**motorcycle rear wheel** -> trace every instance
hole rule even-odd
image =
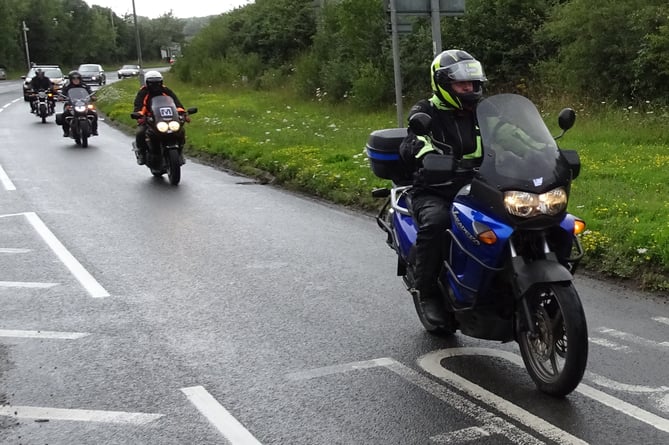
[[[586,368],[588,352],[588,336],[585,316],[579,296],[572,283],[548,283],[535,289],[535,292],[527,297],[534,326],[535,335],[526,330],[516,333],[522,357],[529,374],[539,390],[552,396],[563,397],[572,392],[580,383]]]

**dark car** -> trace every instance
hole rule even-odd
[[[47,77],[53,82],[55,92],[58,92],[62,87],[65,80],[62,71],[58,65],[34,65],[25,76],[21,76],[24,81],[23,86],[23,95],[25,101],[29,101],[33,91],[30,84],[32,79],[35,75],[36,69],[42,69]]]
[[[102,66],[98,64],[81,64],[77,70],[81,74],[82,80],[85,84],[92,84],[101,86],[106,84],[106,75],[104,70]]]
[[[121,79],[131,77],[139,76],[141,69],[139,65],[124,65],[117,71],[118,79]]]

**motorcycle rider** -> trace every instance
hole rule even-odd
[[[416,135],[410,128],[400,147],[400,156],[407,169],[414,174],[414,186],[411,192],[411,211],[418,227],[415,248],[415,286],[411,291],[416,293],[427,319],[437,325],[445,323],[442,297],[437,283],[445,246],[449,240],[445,230],[450,227],[450,206],[455,194],[466,182],[456,180],[450,185],[436,187],[425,183],[421,175],[422,161],[427,153],[452,154],[461,169],[479,167],[482,157],[479,132],[475,114],[475,109],[483,94],[482,84],[487,80],[480,62],[466,52],[458,49],[449,49],[438,54],[431,63],[431,76],[432,98],[418,101],[409,111],[409,120],[415,113],[424,112],[432,117],[429,135]]]
[[[153,97],[163,95],[170,96],[174,101],[180,115],[184,115],[185,122],[190,122],[190,118],[186,115],[186,111],[174,92],[163,84],[163,75],[158,71],[152,70],[145,73],[144,84],[137,93],[134,102],[134,108],[133,112],[139,112],[143,117],[137,120],[138,126],[136,133],[136,144],[137,162],[140,166],[145,164],[148,147],[146,140],[146,134],[147,128],[145,124],[145,117],[150,114],[150,102]],[[185,130],[181,130],[181,136],[182,138],[181,143],[185,143]]]
[[[41,90],[52,91],[54,85],[52,81],[47,77],[45,72],[41,68],[37,68],[33,77],[30,82],[30,86],[33,92],[30,102],[31,109],[31,113],[36,113],[37,109],[37,93]]]
[[[91,87],[83,82],[81,75],[78,71],[75,70],[68,73],[68,82],[63,87],[61,93],[66,96],[68,95],[68,91],[72,88],[84,88],[90,96],[91,101],[95,101],[96,97],[93,93]],[[63,110],[62,122],[63,137],[69,137],[69,120],[66,118],[73,115],[71,108],[67,102],[65,103]],[[98,122],[97,113],[89,110],[88,115],[93,116],[91,132],[96,136],[98,135]]]

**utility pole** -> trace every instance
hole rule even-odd
[[[137,23],[137,18],[135,6],[135,0],[132,0],[133,14],[134,23],[136,34],[136,40],[138,59],[138,63],[140,67],[140,73],[139,77],[140,85],[141,87],[144,83],[144,68],[142,59],[140,39],[139,30]]]
[[[28,69],[32,68],[31,67],[31,66],[28,41],[27,36],[27,32],[30,29],[26,26],[25,21],[22,21],[22,29],[25,45],[25,49]]]
[[[399,34],[397,28],[397,10],[395,0],[390,0],[389,3],[391,23],[391,34],[394,69],[395,95],[397,118],[397,123],[398,127],[404,127],[403,116],[402,84],[400,64]]]

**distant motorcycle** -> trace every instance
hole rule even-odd
[[[65,109],[70,110],[70,115],[64,117],[62,112],[56,115],[56,123],[61,126],[65,118],[69,124],[69,136],[74,139],[76,144],[80,145],[85,149],[88,145],[88,140],[92,134],[93,125],[97,112],[95,106],[92,102],[91,97],[93,93],[89,93],[84,87],[75,87],[69,89],[67,95],[62,97],[65,101]]]
[[[38,117],[42,119],[42,123],[46,123],[47,117],[53,115],[55,111],[55,103],[54,96],[52,91],[48,90],[40,89],[35,95],[35,112]]]
[[[137,112],[131,113],[131,118],[138,120],[144,119],[143,125],[147,125],[146,138],[148,149],[145,164],[154,176],[160,176],[167,173],[170,184],[177,185],[181,178],[181,166],[186,163],[182,153],[185,140],[184,126],[186,122],[186,116],[197,113],[197,108],[189,108],[186,114],[180,114],[173,99],[168,96],[156,96],[151,101],[150,114],[145,116]],[[137,147],[133,141],[133,148],[137,157]]]

